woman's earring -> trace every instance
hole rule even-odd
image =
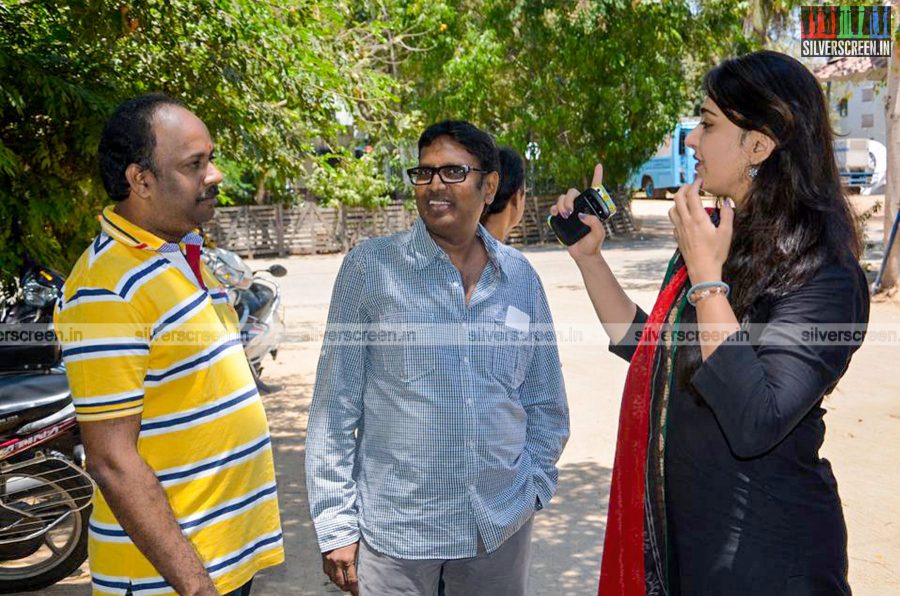
[[[759,167],[757,165],[753,165],[748,168],[747,173],[749,177],[749,178],[754,179],[757,177],[759,171]]]

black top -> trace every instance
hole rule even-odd
[[[832,264],[821,269],[804,287],[784,297],[765,300],[753,310],[750,335],[767,323],[759,341],[742,341],[740,332],[729,337],[700,367],[691,380],[692,390],[675,381],[667,408],[665,482],[670,561],[669,582],[673,594],[748,595],[769,594],[850,594],[847,578],[846,531],[835,479],[828,461],[818,456],[825,432],[821,402],[841,378],[864,333],[869,315],[869,299],[866,276],[857,264]],[[797,334],[817,324],[857,332],[848,341],[826,342],[834,337],[806,335],[796,342]],[[609,346],[614,353],[630,361],[636,345]],[[639,309],[628,338],[642,327],[648,316]]]

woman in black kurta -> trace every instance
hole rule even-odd
[[[594,217],[579,216],[592,233],[568,249],[581,270],[596,312],[611,338],[611,350],[631,362],[623,398],[600,585],[600,595],[677,594],[694,595],[849,594],[845,528],[837,488],[829,463],[818,455],[825,435],[822,400],[837,384],[862,340],[869,314],[868,287],[858,261],[861,248],[853,215],[841,191],[824,97],[813,76],[795,59],[773,52],[759,52],[725,62],[707,74],[701,124],[686,140],[699,160],[697,182],[678,191],[671,214],[679,249],[671,261],[657,302],[648,316],[627,297],[602,257],[603,227]],[[711,194],[730,198],[714,210],[702,208],[700,186]],[[559,199],[552,213],[571,214],[575,190]],[[600,184],[603,169],[598,166],[593,182]]]
[[[846,532],[836,485],[829,462],[817,455],[825,434],[823,399],[843,374],[855,348],[853,340],[835,345],[800,344],[785,336],[784,341],[762,338],[757,347],[736,341],[723,343],[690,379],[694,392],[676,387],[668,401],[665,464],[666,507],[669,533],[669,581],[671,594],[748,595],[825,595],[850,593],[847,584]],[[786,297],[760,305],[750,328],[768,324],[774,334],[781,322],[792,326],[781,331],[793,335],[802,330],[794,325],[836,323],[843,329],[863,332],[868,319],[869,303],[865,275],[858,266],[835,263],[823,268],[806,286]],[[625,337],[639,337],[647,315],[638,309],[634,325]],[[629,361],[636,346],[627,343],[610,350]]]

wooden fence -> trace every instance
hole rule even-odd
[[[361,208],[329,208],[321,207],[312,202],[306,202],[294,207],[285,208],[280,205],[264,206],[218,207],[215,218],[206,228],[208,235],[217,245],[230,249],[243,256],[278,256],[345,252],[359,242],[368,238],[392,234],[407,229],[413,222],[416,216],[401,204],[397,204],[373,210]]]
[[[321,207],[311,201],[287,209],[279,205],[217,207],[215,218],[206,228],[207,234],[215,244],[247,257],[321,254],[347,251],[358,243],[368,238],[393,234],[408,229],[416,219],[417,214],[398,203],[374,209],[348,207],[336,208]],[[510,243],[519,246],[556,242],[554,235],[545,222],[549,207],[555,200],[555,196],[528,197],[522,223],[511,231]],[[608,235],[627,234],[635,230],[630,210],[626,204],[617,200],[619,211],[606,225]]]

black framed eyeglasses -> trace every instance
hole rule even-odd
[[[486,173],[489,171],[480,168],[476,168],[468,165],[443,165],[445,166],[435,167],[422,166],[410,168],[406,171],[410,180],[413,185],[429,185],[432,181],[436,172],[444,184],[456,184],[464,181],[470,172],[477,172]]]

